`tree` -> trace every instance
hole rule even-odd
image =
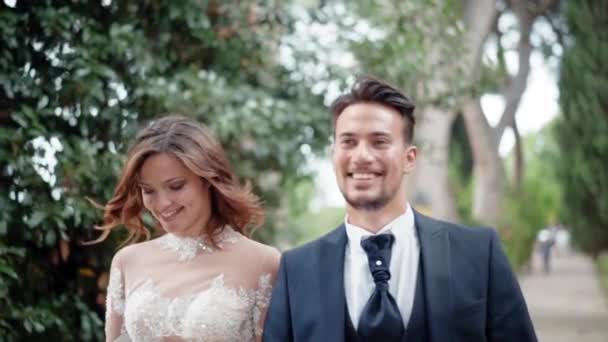
[[[52,339],[67,341],[102,340],[100,316],[104,310],[104,291],[109,260],[122,236],[115,236],[105,244],[84,248],[79,242],[97,237],[92,225],[100,222],[101,214],[84,199],[90,197],[102,202],[109,200],[128,143],[139,125],[161,112],[179,112],[192,116],[209,125],[223,143],[238,174],[254,184],[270,213],[267,225],[257,235],[265,241],[272,241],[276,216],[273,210],[282,204],[283,194],[280,188],[307,177],[300,167],[305,162],[302,145],[313,151],[324,146],[329,127],[321,97],[310,94],[308,82],[295,82],[277,60],[277,50],[290,18],[272,1],[245,3],[234,1],[123,2],[111,1],[94,2],[49,0],[35,3],[16,1],[13,9],[4,3],[0,13],[0,158],[0,278],[0,341]]]
[[[608,89],[608,67],[605,62],[608,57],[608,44],[599,32],[607,32],[608,26],[605,14],[608,10],[608,2],[586,0],[582,1],[567,1],[566,6],[566,19],[569,32],[562,62],[559,82],[560,100],[562,115],[556,126],[556,134],[561,154],[556,166],[563,188],[563,206],[561,212],[561,217],[572,232],[574,242],[586,252],[596,257],[602,250],[608,250],[608,196],[605,191],[608,187],[608,137],[608,100],[606,96]]]
[[[522,0],[509,0],[502,4],[503,9],[491,16],[494,24],[486,27],[486,31],[482,40],[471,41],[470,47],[477,55],[469,75],[474,83],[479,83],[463,106],[463,111],[474,159],[473,219],[486,225],[497,226],[507,188],[505,182],[505,172],[498,150],[500,141],[506,129],[511,127],[516,135],[517,149],[520,153],[517,162],[519,173],[523,168],[523,162],[519,134],[515,120],[515,115],[527,86],[527,81],[530,69],[530,57],[534,48],[531,41],[534,24],[543,18],[549,18],[551,14],[558,11],[559,0],[552,0],[539,3]],[[492,90],[505,98],[505,108],[496,127],[492,127],[487,121],[480,103],[481,95],[490,89],[484,89],[482,80],[484,65],[481,58],[485,46],[488,42],[487,38],[492,36],[496,38],[499,70],[502,76]],[[501,41],[503,33],[497,24],[501,17],[506,15],[514,15],[517,20],[517,30],[519,39],[514,50],[518,60],[516,72],[512,75],[506,72],[505,59],[505,49]],[[477,27],[478,17],[473,15],[465,15],[465,27]],[[476,9],[477,1],[468,1],[467,9]],[[493,1],[496,8],[502,2]]]

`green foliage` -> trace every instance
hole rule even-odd
[[[317,210],[311,210],[303,213],[295,217],[291,220],[288,240],[295,242],[296,246],[320,237],[344,222],[345,212],[344,208],[325,207]]]
[[[560,206],[561,186],[556,178],[554,166],[559,154],[557,144],[552,135],[553,126],[549,126],[537,133],[528,135],[524,139],[524,150],[526,170],[525,178],[520,189],[511,188],[505,202],[505,209],[500,219],[499,232],[504,243],[506,252],[513,266],[519,268],[528,261],[531,255],[538,232],[549,225],[555,224]],[[514,163],[511,155],[509,162]]]
[[[467,79],[464,75],[463,55],[466,51],[462,43],[463,26],[459,19],[460,5],[458,1],[440,1],[420,0],[414,1],[356,0],[352,1],[321,1],[319,7],[309,9],[301,21],[311,36],[317,37],[311,41],[291,43],[304,46],[298,59],[305,62],[295,68],[311,70],[308,74],[302,72],[298,77],[308,79],[312,73],[333,96],[337,90],[348,88],[356,75],[369,74],[380,77],[398,86],[414,99],[419,107],[429,104],[436,104],[455,107],[456,102],[468,89]],[[315,65],[309,60],[320,56],[324,63]]]
[[[497,227],[507,255],[514,268],[518,269],[528,261],[533,250],[534,244],[538,231],[551,224],[555,224],[560,206],[561,186],[557,180],[554,168],[559,156],[558,147],[553,135],[553,127],[549,126],[539,132],[523,137],[526,170],[523,184],[517,190],[511,183],[505,199],[504,208]],[[475,226],[481,225],[470,216],[472,203],[472,192],[470,150],[466,142],[459,138],[462,123],[457,120],[453,128],[453,141],[451,145],[450,179],[456,196],[458,207],[463,223]],[[512,154],[505,160],[508,166],[514,162]]]
[[[360,69],[367,73],[377,75],[399,86],[415,99],[419,107],[429,104],[454,107],[469,86],[464,73],[463,56],[466,52],[462,42],[463,26],[459,19],[460,5],[458,1],[379,1],[359,0],[348,3],[357,15],[354,20],[342,20],[346,32],[354,32],[349,36],[350,48],[359,64]],[[366,34],[360,22],[367,22],[371,28]]]
[[[499,225],[499,232],[504,245],[505,251],[514,268],[518,269],[522,266],[530,259],[538,231],[547,226],[551,220],[551,216],[555,211],[553,197],[545,192],[543,181],[537,179],[526,181],[524,193],[510,193],[505,202],[505,207]]]
[[[188,0],[169,2],[111,1],[107,7],[102,2],[58,1],[27,2],[17,0],[15,9],[0,5],[0,110],[0,307],[0,341],[40,340],[97,341],[102,339],[102,314],[109,261],[122,235],[114,234],[107,243],[85,248],[79,242],[97,237],[92,227],[100,221],[102,215],[85,200],[87,196],[102,202],[110,199],[127,145],[140,124],[162,112],[179,112],[192,116],[209,125],[223,143],[238,174],[254,184],[270,213],[267,225],[257,233],[260,240],[273,241],[275,209],[283,204],[283,186],[306,180],[308,176],[300,167],[305,161],[302,145],[315,152],[325,144],[329,126],[321,97],[310,94],[308,81],[295,82],[277,61],[278,45],[290,19],[272,0],[257,2]]]
[[[605,62],[608,57],[608,43],[598,32],[608,31],[608,23],[604,14],[608,12],[608,4],[604,1],[587,1],[571,1],[566,3],[566,19],[569,30],[568,45],[564,52],[561,69],[559,85],[562,114],[556,128],[556,135],[562,153],[557,167],[560,181],[563,185],[563,207],[560,215],[567,226],[571,228],[573,241],[585,252],[595,255],[608,248],[608,196],[606,192],[608,188],[608,138],[608,97],[608,66]]]
[[[27,305],[23,305],[23,299],[14,295],[14,290],[18,289],[22,291],[32,287],[31,280],[22,276],[21,270],[26,254],[26,248],[8,247],[0,243],[0,290],[0,304],[3,309],[0,313],[0,341],[9,341],[22,340],[24,336],[29,336],[32,341],[42,340],[42,338],[50,338],[54,340],[66,340],[66,336],[72,336],[77,340],[101,340],[103,336],[100,330],[101,322],[97,314],[91,311],[77,294],[66,292],[56,297],[40,297],[36,303],[31,300]],[[79,331],[70,330],[70,328],[77,325],[82,327]],[[38,297],[36,293],[31,292],[23,294],[27,296]],[[28,270],[34,272],[40,272],[32,267]],[[66,303],[72,304],[66,307]]]

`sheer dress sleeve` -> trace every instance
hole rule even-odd
[[[106,311],[105,324],[106,342],[119,342],[130,341],[126,332],[124,325],[125,293],[125,287],[123,273],[123,269],[120,262],[119,253],[114,258],[111,266],[106,298]]]
[[[255,335],[255,341],[258,342],[262,340],[263,327],[269,303],[273,285],[276,278],[280,256],[278,251],[273,249],[271,253],[266,258],[262,272],[259,278],[255,294],[255,301],[253,309],[253,323]]]

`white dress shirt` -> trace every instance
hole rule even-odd
[[[407,327],[412,312],[417,278],[420,249],[415,227],[413,212],[409,205],[404,213],[382,228],[377,234],[393,234],[395,239],[391,250],[389,291],[397,303],[405,327]],[[348,222],[348,217],[345,217],[345,224],[348,240],[345,251],[344,279],[345,293],[348,310],[353,326],[357,328],[360,316],[375,287],[373,279],[369,268],[367,255],[360,244],[361,240],[374,234],[362,228],[353,225]]]

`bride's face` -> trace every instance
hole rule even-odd
[[[139,184],[144,206],[156,219],[165,231],[180,235],[199,236],[210,219],[210,205],[209,184],[191,171],[175,156],[165,153],[160,153],[148,157],[143,163],[139,173]]]

